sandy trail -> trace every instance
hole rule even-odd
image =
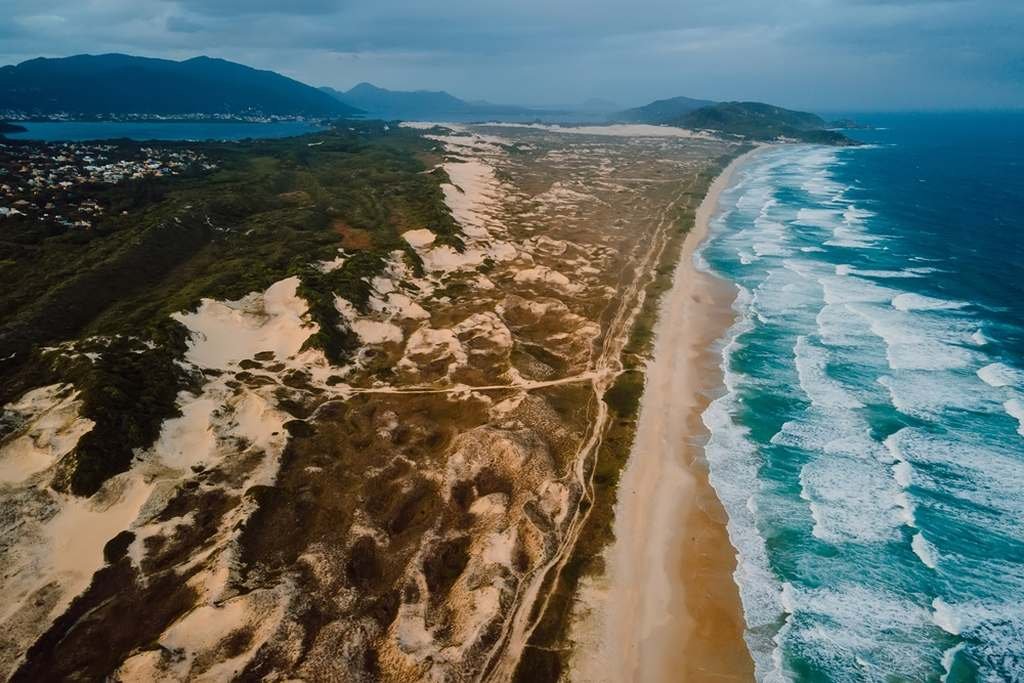
[[[620,680],[650,681],[752,680],[753,666],[742,637],[744,625],[738,591],[732,580],[736,557],[727,537],[725,513],[708,481],[701,447],[706,434],[700,417],[721,382],[716,341],[732,322],[731,304],[736,294],[731,286],[694,268],[693,254],[707,234],[709,221],[734,170],[746,157],[734,160],[712,185],[697,212],[695,225],[685,240],[672,288],[661,304],[653,357],[647,368],[647,377],[632,454],[620,483],[614,531],[616,540],[608,551],[607,591],[594,598],[601,601],[587,643],[573,660],[572,679],[584,681]]]

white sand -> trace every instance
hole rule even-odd
[[[196,312],[176,313],[171,316],[188,327],[192,334],[185,360],[202,367],[223,368],[249,358],[262,351],[271,351],[282,360],[296,355],[308,337],[317,331],[318,327],[303,320],[308,308],[306,301],[296,294],[299,277],[291,277],[272,284],[264,293],[253,293],[236,301],[220,301],[204,299]]]
[[[562,292],[571,294],[580,292],[582,288],[581,284],[571,282],[568,277],[561,273],[542,265],[531,268],[521,270],[515,274],[514,278],[516,282],[531,284],[540,284],[552,287]]]
[[[413,248],[422,248],[432,245],[436,238],[436,236],[430,229],[419,229],[407,231],[401,235]]]
[[[347,259],[341,252],[334,259],[318,262],[316,265],[317,269],[325,273],[333,272],[343,266]]]
[[[659,137],[682,138],[702,138],[707,139],[711,137],[709,133],[670,126],[666,126],[643,124],[619,124],[584,126],[566,126],[542,124],[529,124],[501,123],[500,127],[519,127],[540,129],[558,133],[564,133],[586,135],[624,137]]]
[[[79,416],[81,401],[77,400],[77,394],[70,386],[54,384],[29,391],[17,401],[4,407],[4,411],[15,414],[24,423],[15,436],[0,446],[0,483],[20,483],[45,470],[57,462],[74,448],[80,438],[94,427],[94,422]]]

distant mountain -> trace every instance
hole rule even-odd
[[[759,102],[713,102],[685,97],[677,97],[669,99],[658,100],[644,106],[623,111],[613,116],[613,120],[675,126],[684,128],[713,131],[728,135],[734,135],[756,140],[772,140],[782,137],[809,142],[828,144],[853,144],[853,142],[820,117],[812,113],[790,110]]]
[[[201,56],[180,62],[116,54],[82,55],[55,59],[39,58],[0,68],[0,110],[15,110],[43,115],[64,112],[81,115],[130,114],[176,115],[189,113],[342,116],[357,114],[357,110],[314,88],[271,71],[259,70],[228,61]]]
[[[534,111],[529,108],[478,101],[471,102],[463,100],[443,91],[395,91],[382,88],[363,82],[344,92],[327,87],[320,89],[345,104],[364,110],[368,115],[383,118],[408,119],[434,119],[454,116],[459,118],[474,117],[486,118],[507,115],[528,115]]]
[[[790,110],[759,102],[722,102],[694,110],[663,122],[668,124],[693,129],[709,130],[759,140],[771,140],[782,137],[805,141],[829,144],[852,144],[850,140],[837,131],[829,130],[825,120],[812,113]]]
[[[608,99],[600,98],[590,98],[574,109],[582,112],[597,113],[609,113],[621,110],[621,105]]]
[[[695,110],[716,104],[712,101],[697,99],[682,96],[667,99],[657,100],[646,105],[619,112],[613,116],[615,120],[634,123],[662,124]]]

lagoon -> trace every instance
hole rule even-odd
[[[48,121],[44,122],[17,122],[28,130],[21,133],[11,133],[6,136],[11,140],[72,141],[99,140],[125,138],[139,141],[156,140],[238,140],[249,138],[281,138],[301,135],[319,130],[321,126],[305,121],[283,121],[264,123],[244,122],[136,121],[128,122],[106,121]]]

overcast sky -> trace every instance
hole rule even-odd
[[[4,20],[0,25],[0,65],[40,56],[114,52],[181,59],[205,53],[280,72],[311,84],[347,88],[363,80],[394,89],[445,89],[464,98],[547,106],[601,97],[627,106],[679,94],[712,99],[755,99],[821,111],[883,109],[1024,106],[1024,0],[431,0],[2,0]]]

